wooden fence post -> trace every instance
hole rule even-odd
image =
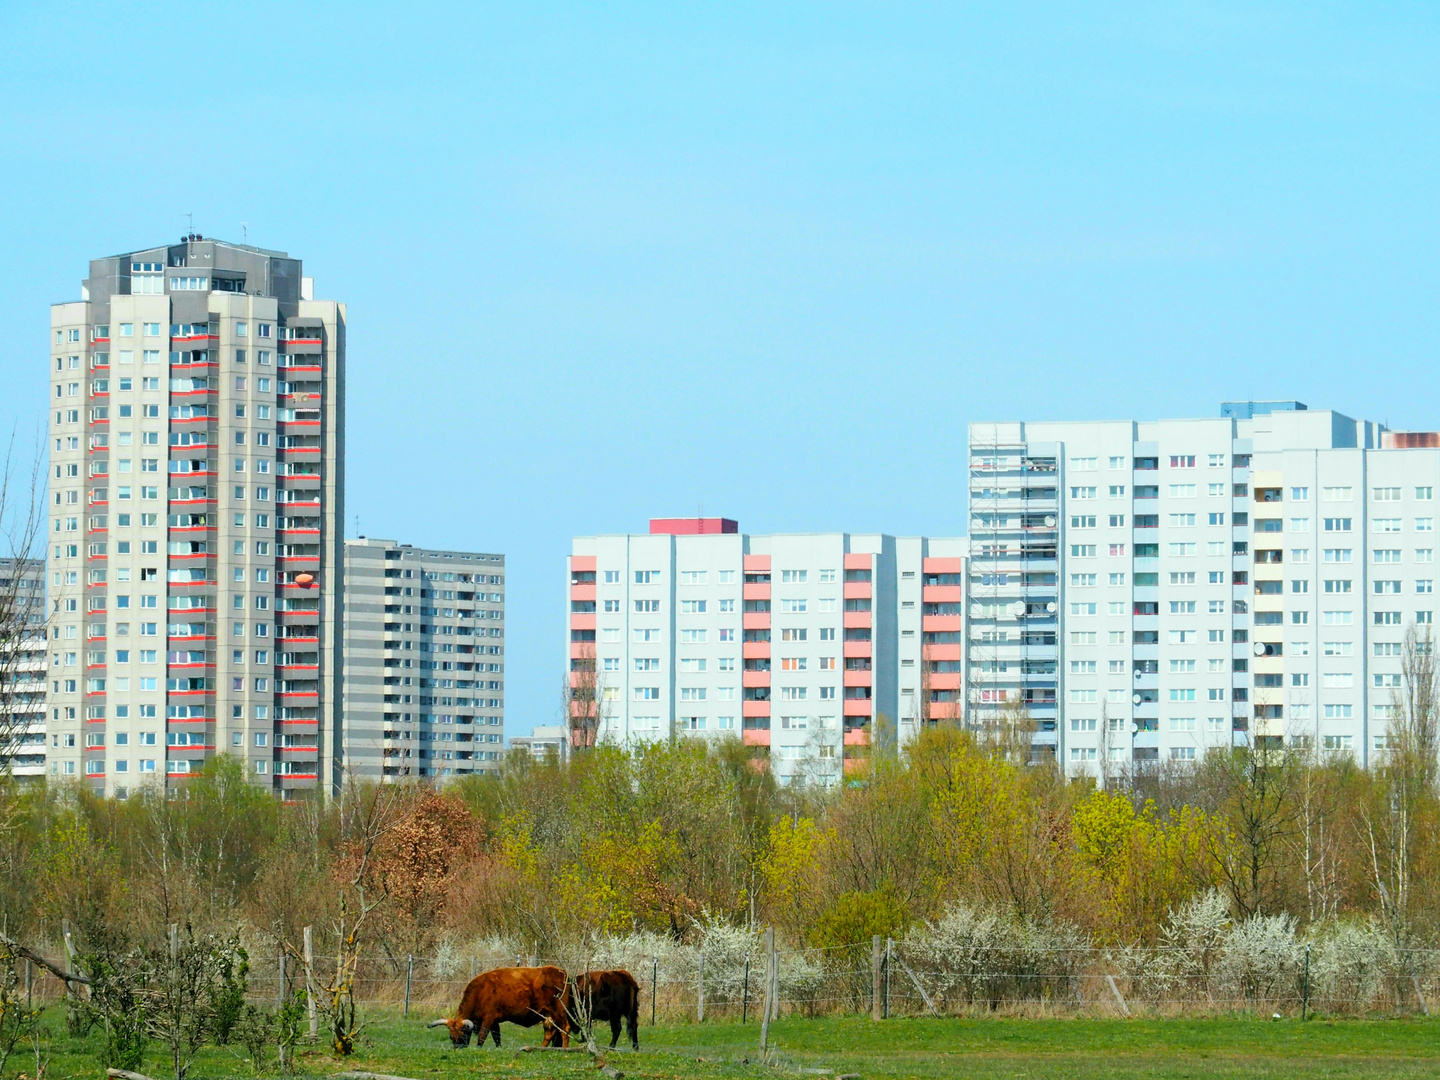
[[[284,1006],[286,991],[286,958],[283,949],[278,956],[278,974],[277,1003],[280,1007]]]
[[[405,987],[403,1018],[408,1019],[410,1008],[411,993],[413,977],[414,959],[413,954],[407,957],[407,969]]]
[[[697,1014],[697,1023],[703,1023],[704,1019],[705,996],[704,975],[704,967],[705,959],[703,949],[699,955]]]
[[[774,926],[767,928],[765,935],[765,945],[766,967],[765,988],[760,1037],[760,1054],[763,1061],[768,1051],[768,1035],[772,1006],[771,998],[774,981],[774,969],[776,956],[774,944]]]
[[[306,972],[307,1009],[310,1038],[314,1039],[318,1038],[318,1020],[316,1000],[316,990],[313,977],[313,938],[311,926],[306,926],[303,931],[303,949]]]
[[[883,979],[884,1001],[884,1018],[889,1020],[891,1013],[891,972],[893,952],[893,939],[886,937],[885,947]]]
[[[780,1017],[781,994],[780,989],[780,970],[778,946],[772,946],[773,958],[772,969],[772,991],[771,995],[772,1005],[771,1017],[772,1021],[778,1021]]]
[[[882,952],[882,940],[880,935],[873,935],[872,940],[872,953],[871,957],[872,977],[872,1021],[879,1022],[882,1018],[882,989],[881,974]]]

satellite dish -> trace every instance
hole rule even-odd
[[[1024,614],[1026,609],[1023,601],[1015,601],[1010,607],[1010,612],[1017,617]]]
[[[1264,643],[1260,642],[1256,642],[1254,645],[1254,653],[1257,657],[1266,655],[1266,647]]]
[[[1056,523],[1056,518],[1052,515],[1046,515],[1045,519],[1045,525],[1048,527],[1054,527]]]
[[[1054,614],[1057,608],[1056,603],[1052,601],[1046,604],[1046,611],[1049,613]]]
[[[1142,676],[1143,672],[1137,669],[1134,674],[1135,679],[1139,680]]]
[[[1133,704],[1138,705],[1142,704],[1142,696],[1137,693],[1133,695],[1132,700]]]

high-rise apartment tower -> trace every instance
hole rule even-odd
[[[342,568],[345,305],[317,299],[299,261],[281,252],[190,236],[179,242],[92,261],[78,300],[52,306],[50,449],[50,773],[83,778],[96,792],[122,795],[144,782],[179,784],[219,752],[239,756],[251,778],[285,796],[338,784],[340,639],[337,632]]]
[[[361,538],[345,542],[344,683],[344,768],[356,778],[394,780],[419,777],[437,781],[497,771],[503,753],[505,661],[505,561],[501,555],[417,548],[387,540]]]
[[[982,725],[1009,708],[1023,708],[1036,724],[1036,752],[1056,755],[1069,770],[1095,772],[1116,762],[1193,761],[1212,746],[1297,744],[1366,761],[1385,749],[1396,710],[1403,707],[1405,650],[1426,647],[1434,625],[1440,434],[1387,432],[1381,425],[1290,402],[1228,402],[1215,419],[1055,423],[979,423],[970,425],[969,721]]]

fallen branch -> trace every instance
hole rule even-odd
[[[90,985],[92,980],[79,974],[65,971],[28,948],[20,944],[2,933],[0,933],[0,944],[16,955],[27,959],[38,965],[64,981]],[[141,1080],[149,1080],[149,1078],[141,1077]],[[130,1074],[134,1076],[140,1076],[140,1074]]]
[[[140,1073],[136,1072],[113,1068],[106,1069],[106,1076],[112,1080],[151,1080],[153,1079]]]

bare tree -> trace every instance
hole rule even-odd
[[[31,727],[44,720],[45,660],[48,630],[45,606],[43,548],[45,533],[44,479],[41,472],[41,444],[37,441],[29,464],[17,458],[13,432],[0,471],[0,772],[9,773],[18,755],[26,753]]]
[[[576,651],[580,655],[572,656],[568,675],[563,689],[563,708],[572,748],[581,751],[594,747],[606,710],[605,681],[599,669],[594,644],[581,644]]]
[[[1383,918],[1398,948],[1407,946],[1411,920],[1411,897],[1418,845],[1432,843],[1420,826],[1421,811],[1435,796],[1437,741],[1437,672],[1432,637],[1427,625],[1422,635],[1414,624],[1408,628],[1403,646],[1402,685],[1394,697],[1387,741],[1377,772],[1376,798],[1364,809],[1364,825],[1371,863],[1371,872]]]

